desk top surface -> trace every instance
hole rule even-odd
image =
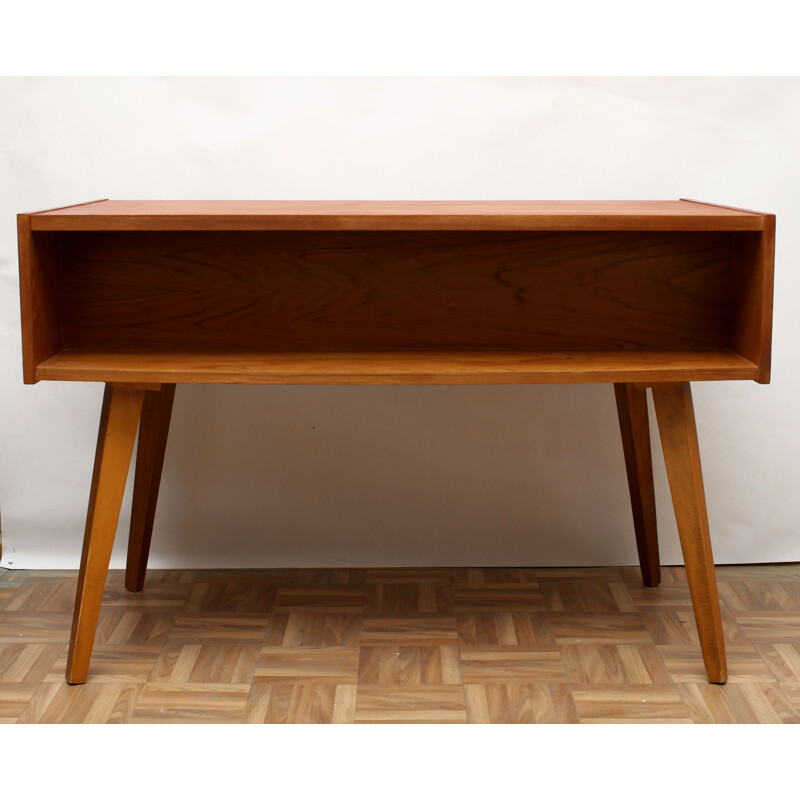
[[[694,201],[376,201],[98,201],[30,214],[31,229],[35,231],[152,230],[687,230],[758,231],[764,228],[764,214]]]

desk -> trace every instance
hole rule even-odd
[[[702,380],[769,380],[775,218],[771,215],[695,202],[129,202],[105,200],[18,216],[24,380],[102,381],[105,387],[67,667],[68,683],[85,683],[124,488],[138,429],[138,443],[126,580],[131,592],[143,587],[175,387],[179,383],[300,384],[493,384],[605,382],[614,384],[643,582],[654,587],[660,578],[646,389],[652,391],[704,661],[710,682],[726,681],[725,652],[689,381]]]

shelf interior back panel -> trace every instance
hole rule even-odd
[[[253,353],[363,353],[611,351],[712,352],[731,347],[732,253],[736,238],[758,234],[723,232],[605,232],[167,231],[58,232],[58,313],[61,349],[73,351],[203,351]]]

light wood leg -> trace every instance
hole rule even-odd
[[[657,417],[691,597],[707,674],[710,682],[721,684],[727,681],[727,669],[719,600],[710,537],[691,391],[688,383],[656,384],[652,388]]]
[[[137,388],[114,384],[106,384],[101,416],[77,591],[66,673],[68,684],[80,684],[86,681],[108,567],[142,405],[144,390]]]
[[[147,391],[144,396],[139,431],[125,583],[127,589],[134,592],[142,591],[145,578],[161,477],[175,391],[175,384],[164,384],[159,391]]]
[[[638,555],[643,582],[648,587],[657,586],[661,581],[655,498],[646,389],[629,383],[614,385],[622,441],[629,487]]]

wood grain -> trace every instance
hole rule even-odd
[[[376,646],[370,645],[362,646],[359,654],[358,681],[359,685],[397,686],[422,685],[460,685],[462,681],[462,664],[459,660],[458,643],[454,641],[452,645],[398,644]]]
[[[538,581],[544,600],[545,608],[552,612],[577,613],[593,612],[610,613],[625,611],[617,601],[617,596],[612,589],[613,584],[599,581],[593,581],[562,579],[552,579],[544,577]]]
[[[265,682],[356,684],[359,665],[359,650],[347,647],[308,648],[302,647],[263,647],[257,660],[254,676],[256,681]]]
[[[136,468],[133,486],[133,498],[130,531],[128,538],[128,559],[124,586],[131,592],[142,591],[149,556],[161,480],[161,471],[163,467],[173,401],[175,397],[175,384],[165,384],[158,391],[145,391],[139,423],[139,434],[136,452]]]
[[[402,615],[419,613],[436,614],[453,614],[454,606],[448,580],[441,584],[426,582],[401,583],[397,582],[383,583],[371,582],[366,588],[365,601],[365,613],[377,616]]]
[[[35,230],[284,230],[672,230],[759,230],[764,222],[761,214],[718,206],[681,201],[507,201],[495,202],[473,201],[300,201],[105,201],[32,214],[32,223]]]
[[[290,683],[257,683],[252,686],[246,705],[243,722],[253,724],[291,724],[350,723],[354,722],[356,693],[354,686],[347,684],[342,685]]]
[[[30,212],[30,215],[47,214],[52,214],[60,212],[73,213],[67,210],[87,205],[93,205],[108,202],[108,198],[102,198],[91,201],[85,201],[80,203],[70,204],[66,206],[61,206],[45,209],[41,209],[34,212]]]
[[[569,233],[413,232],[264,232],[76,233],[61,237],[62,346],[67,349],[225,348],[285,352],[317,352],[450,350],[696,350],[729,346],[728,290],[731,252],[730,233]]]
[[[357,689],[355,722],[360,723],[438,723],[463,723],[467,721],[464,690],[460,685],[413,685],[409,686],[365,686]]]
[[[643,644],[573,644],[561,646],[559,650],[570,682],[582,684],[624,684],[628,685],[653,684],[667,684],[671,681],[670,675],[662,660],[660,653],[654,646]]]
[[[437,385],[595,383],[658,381],[757,379],[758,367],[732,351],[723,349],[691,352],[664,351],[605,353],[599,351],[543,353],[505,351],[489,352],[452,351],[417,353],[238,353],[227,351],[190,352],[185,350],[158,352],[90,351],[63,351],[40,365],[36,371],[37,379],[88,381],[114,380],[120,382],[149,381],[168,383],[353,385]]]
[[[198,684],[156,683],[146,683],[141,689],[130,722],[150,724],[159,723],[237,723],[241,721],[245,708],[250,688],[250,684]]]
[[[15,724],[19,720],[37,690],[37,684],[10,683],[0,682],[0,724]]]
[[[600,644],[612,642],[634,644],[651,642],[651,639],[638,613],[615,613],[595,612],[593,613],[550,613],[550,620],[558,645],[567,644]]]
[[[465,684],[465,696],[468,719],[469,723],[530,724],[577,723],[579,719],[571,694],[564,684],[519,683],[496,684]]]
[[[501,647],[518,646],[533,648],[555,645],[555,639],[548,615],[543,611],[539,612],[511,611],[505,609],[500,604],[492,609],[474,613],[459,613],[458,618],[458,634],[462,653],[471,647],[483,649],[493,646]]]
[[[557,648],[543,647],[545,648],[525,649],[520,648],[497,650],[485,650],[474,648],[461,653],[461,666],[464,683],[478,683],[541,682],[552,683],[567,682],[567,677],[564,665]]]
[[[688,713],[675,687],[671,686],[645,685],[607,688],[588,685],[575,684],[572,688],[572,694],[578,714],[583,722],[603,723],[628,721],[635,722],[665,723],[672,722],[685,723],[690,721]]]
[[[138,643],[132,644],[97,644],[93,647],[91,670],[91,683],[145,683],[152,677],[154,667],[160,656],[162,645],[157,642]],[[68,652],[65,647],[61,651],[44,680],[50,683],[63,684]]]
[[[30,383],[40,379],[94,380],[151,383],[202,382],[279,383],[501,383],[735,379],[769,380],[774,216],[691,202],[617,203],[413,203],[149,202],[101,201],[19,217],[24,378]],[[338,368],[327,356],[342,355]],[[609,354],[608,364],[594,354]]]
[[[143,399],[143,391],[114,385],[107,385],[104,395],[81,562],[67,665],[67,681],[72,684],[84,683],[87,677],[104,587]]]
[[[728,667],[727,682],[733,684],[738,683],[773,682],[777,681],[765,661],[751,644],[734,646],[726,648],[726,659]],[[702,682],[706,672],[701,654],[695,646],[663,645],[658,647],[658,651],[674,683],[695,683]]]
[[[692,601],[702,651],[709,679],[713,683],[725,683],[727,676],[721,614],[712,553],[695,420],[689,383],[653,385],[653,394],[662,444]]]
[[[35,383],[37,379],[35,372],[36,365],[56,354],[62,347],[60,332],[59,297],[59,252],[57,235],[50,233],[31,233],[30,215],[20,214],[18,220],[19,269],[23,360],[23,375],[25,383]]]
[[[753,565],[718,569],[730,675],[726,685],[709,684],[692,615],[685,567],[664,567],[661,587],[643,587],[638,568],[560,569],[437,569],[152,571],[142,593],[127,593],[121,569],[110,573],[91,671],[86,685],[68,686],[63,683],[70,618],[60,611],[63,596],[75,586],[76,572],[5,572],[0,582],[9,591],[0,598],[0,723],[119,722],[299,723],[454,722],[489,723],[800,723],[800,635],[794,595],[800,590],[800,570],[794,565]],[[431,586],[455,613],[433,614],[410,593],[408,603],[369,606],[368,587],[387,586]],[[485,587],[498,602],[475,610],[457,600],[456,587]],[[541,611],[524,612],[513,609],[517,589],[534,590],[546,600]],[[358,602],[334,613],[326,609],[337,592]],[[279,589],[292,589],[293,612],[276,605]],[[625,589],[624,616],[610,610],[609,602],[619,597]],[[653,625],[654,615],[673,622]]]
[[[134,592],[141,591],[145,579],[163,465],[174,397],[176,388],[174,384],[165,384],[158,391],[145,391],[140,420],[127,559],[126,588]]]
[[[6,683],[19,683],[34,684],[42,682],[48,674],[53,663],[64,649],[62,644],[26,644],[22,643],[5,645],[0,648],[0,685]]]
[[[266,645],[289,647],[358,647],[362,631],[362,618],[361,609],[347,613],[331,613],[312,611],[295,611],[288,613],[275,612],[271,615],[266,640]]]
[[[126,723],[130,721],[134,706],[143,688],[143,684],[119,682],[103,683],[94,683],[81,686],[70,686],[60,682],[40,684],[18,721],[20,723],[31,723],[48,724],[59,723],[72,724],[80,722],[89,724],[108,723]]]
[[[256,662],[260,648],[256,645],[199,642],[195,644],[169,643],[162,648],[157,660],[151,667],[149,673],[155,682],[174,683],[249,684],[254,676]]]
[[[655,496],[646,390],[633,384],[617,384],[614,387],[633,515],[634,528],[643,583],[650,588],[660,584],[660,569]]]
[[[748,234],[732,238],[732,333],[731,346],[759,367],[758,383],[769,383],[771,372],[771,351],[776,220],[774,215],[764,215],[764,229],[759,234]]]

